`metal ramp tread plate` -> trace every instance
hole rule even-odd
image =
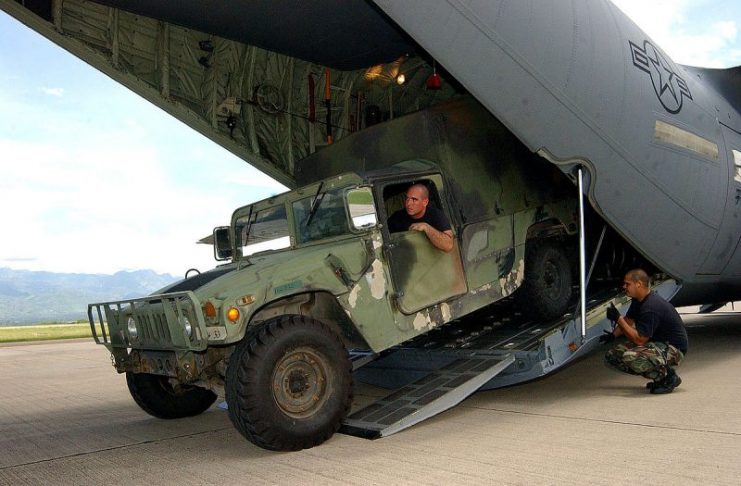
[[[402,430],[455,406],[513,363],[515,359],[512,353],[504,356],[472,356],[459,359],[431,373],[411,384],[407,385],[352,414],[343,423],[340,432],[350,435],[372,439],[387,436]]]

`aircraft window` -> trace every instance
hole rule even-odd
[[[313,196],[302,199],[293,203],[293,211],[296,228],[297,243],[300,244],[349,233],[348,223],[342,190],[331,190],[317,196],[316,203]],[[311,210],[313,204],[315,208],[313,214]]]
[[[259,211],[250,217],[251,225],[246,215],[235,222],[243,256],[263,251],[281,249],[290,246],[289,228],[287,219],[285,206],[281,205]]]
[[[741,152],[734,149],[732,151],[734,159],[735,170],[734,175],[735,173],[734,180],[737,182],[741,183]]]

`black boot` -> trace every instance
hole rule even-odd
[[[682,380],[671,367],[667,367],[667,373],[663,380],[651,382],[646,385],[652,394],[665,394],[670,393],[681,384]]]
[[[672,368],[668,368],[667,373],[668,373],[667,377],[671,377],[672,383],[674,388],[679,387],[682,382],[681,378],[677,375],[675,370]]]

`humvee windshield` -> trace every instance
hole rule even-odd
[[[343,189],[334,189],[296,201],[292,205],[293,214],[296,226],[295,231],[297,244],[305,243],[348,233],[348,217],[345,209]]]
[[[295,245],[300,245],[350,233],[349,222],[345,201],[345,188],[335,188],[327,191],[320,191],[313,195],[293,201],[288,207],[292,212],[294,227],[290,228],[286,205],[282,204],[267,208],[251,211],[235,220],[235,233],[237,237],[237,245],[245,256],[263,251],[283,249],[291,246],[291,235],[295,237]],[[373,212],[372,198],[367,206],[366,212]]]

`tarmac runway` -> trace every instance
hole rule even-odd
[[[233,429],[226,412],[215,406],[198,417],[168,421],[152,418],[137,407],[129,395],[124,376],[114,373],[107,351],[89,340],[1,346],[0,351],[0,485],[86,485],[319,484],[323,485],[422,484],[741,484],[741,314],[715,314],[707,316],[683,316],[690,333],[690,352],[678,370],[684,383],[670,395],[648,395],[643,379],[613,372],[604,366],[599,351],[549,377],[523,385],[475,394],[457,407],[395,435],[373,441],[338,434],[319,447],[295,453],[267,452],[246,441]],[[359,386],[356,394],[361,401],[379,390]]]

